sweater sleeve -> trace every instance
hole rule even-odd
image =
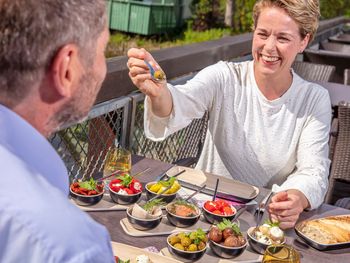
[[[171,93],[173,101],[173,109],[169,117],[160,118],[153,114],[151,108],[151,100],[146,96],[145,102],[144,121],[145,133],[147,138],[157,141],[163,140],[164,139],[171,134],[189,125],[193,119],[199,118],[203,117],[204,113],[211,108],[215,95],[220,88],[220,84],[222,80],[223,68],[227,67],[223,61],[203,69],[193,78],[183,85],[174,86],[169,83],[167,86]]]
[[[310,208],[314,209],[321,205],[324,199],[328,186],[328,179],[330,163],[328,156],[328,145],[331,117],[331,105],[329,95],[327,91],[323,90],[323,91],[314,105],[309,105],[312,107],[310,115],[307,119],[300,137],[297,150],[297,158],[296,169],[281,186],[273,185],[273,191],[277,192],[290,189],[296,189],[302,192],[306,197],[310,204]]]

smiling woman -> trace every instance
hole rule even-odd
[[[207,135],[197,168],[211,173],[229,177],[252,184],[269,188],[278,193],[274,196],[268,210],[272,219],[280,221],[281,228],[289,228],[294,225],[302,211],[306,208],[314,209],[322,203],[326,192],[329,166],[328,151],[328,136],[330,127],[331,107],[328,91],[318,85],[305,81],[292,70],[291,66],[297,54],[305,49],[317,29],[319,13],[319,4],[317,0],[259,0],[254,6],[254,33],[252,49],[253,61],[249,61],[237,63],[221,61],[202,70],[192,79],[183,85],[174,86],[168,83],[154,82],[144,59],[157,65],[150,53],[143,49],[130,49],[128,53],[129,76],[135,85],[147,95],[145,102],[145,132],[148,138],[160,140],[188,125],[193,119],[201,117],[209,111],[209,122]]]

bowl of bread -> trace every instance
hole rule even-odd
[[[303,221],[296,224],[295,229],[297,235],[301,237],[304,241],[313,247],[319,250],[328,250],[346,248],[350,248],[350,215],[341,215],[337,216],[333,216],[316,219],[308,220]]]

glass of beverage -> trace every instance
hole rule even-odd
[[[299,252],[298,252],[292,247],[288,245],[282,244],[273,244],[275,245],[270,245],[265,251],[262,262],[265,263],[278,263],[276,262],[285,263],[300,263],[300,257]]]
[[[129,173],[131,170],[131,155],[130,151],[123,148],[118,148],[114,147],[108,152],[106,160],[104,167],[104,173],[103,171],[104,176],[105,176],[118,170]],[[113,177],[109,178],[105,181],[107,185],[114,178],[111,178]]]

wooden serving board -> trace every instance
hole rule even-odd
[[[182,262],[175,259],[163,256],[164,255],[154,253],[135,247],[120,243],[115,242],[111,242],[111,244],[114,256],[118,256],[121,260],[125,261],[130,259],[130,263],[136,263],[136,257],[140,255],[144,255],[148,256],[153,263],[177,263]]]
[[[248,246],[244,252],[239,256],[235,258],[231,259],[225,259],[221,258],[214,254],[208,246],[206,253],[202,256],[204,257],[200,258],[198,262],[213,263],[254,263],[261,262],[263,257],[263,256],[256,253],[251,249],[248,244]],[[161,253],[165,256],[172,259],[176,259],[182,261],[182,262],[186,262],[185,258],[178,257],[170,253],[167,247],[162,249],[161,248]]]
[[[193,231],[201,227],[204,231],[208,231],[211,225],[210,223],[206,222],[202,215],[200,219],[198,220],[196,224],[190,227],[182,228],[176,227],[170,224],[170,223],[166,217],[167,216],[163,216],[163,218],[160,224],[155,228],[150,230],[144,231],[138,230],[133,227],[129,222],[127,218],[123,218],[120,222],[120,224],[125,232],[127,234],[131,236],[140,237],[153,236],[168,235],[176,232],[187,231]]]
[[[167,172],[167,175],[171,176],[182,170],[187,171],[177,177],[181,185],[194,190],[203,185],[206,184],[207,186],[202,192],[209,195],[213,195],[217,179],[220,179],[217,195],[220,198],[222,198],[235,201],[239,201],[245,203],[250,201],[254,199],[258,196],[259,192],[258,188],[249,184],[241,182],[228,178],[208,173],[204,173],[203,171],[186,167],[179,166],[175,166]]]

